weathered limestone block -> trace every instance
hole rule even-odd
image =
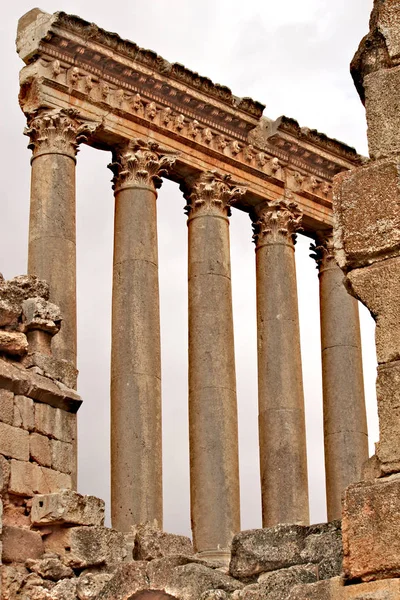
[[[9,461],[4,457],[0,455],[0,494],[6,493],[9,484],[10,474],[11,469],[10,466],[10,461]]]
[[[58,440],[51,440],[51,446],[52,468],[61,472],[68,473],[68,474],[72,473],[74,462],[73,448],[72,444]]]
[[[14,326],[18,324],[18,319],[21,313],[21,306],[12,302],[5,298],[1,298],[1,291],[0,293],[0,327],[10,326]]]
[[[2,600],[16,600],[18,592],[21,586],[24,579],[28,575],[28,571],[23,565],[19,564],[11,566],[5,564],[5,565],[0,566],[1,576],[1,582]]]
[[[295,585],[316,582],[318,578],[317,569],[317,565],[301,565],[262,574],[258,579],[258,583],[246,586],[242,590],[239,595],[240,600],[259,600],[262,598],[268,598],[268,600],[286,600],[290,591]]]
[[[34,526],[43,526],[61,524],[89,526],[104,526],[104,514],[105,508],[104,501],[93,496],[84,496],[72,490],[63,490],[58,493],[43,495],[38,495],[33,498],[31,513],[31,521]]]
[[[400,579],[389,579],[381,581],[344,586],[341,578],[338,577],[327,581],[322,581],[315,583],[295,586],[285,600],[397,600],[400,596]]]
[[[14,411],[14,395],[11,391],[4,389],[0,389],[0,421],[1,421],[10,425],[13,425]]]
[[[216,569],[212,569],[202,564],[194,563],[190,562],[190,557],[170,557],[162,559],[157,559],[148,563],[147,574],[150,584],[149,589],[155,589],[162,590],[175,597],[184,600],[197,600],[202,594],[208,590],[220,589],[228,593],[230,593],[243,588],[243,584],[226,574]]]
[[[278,525],[270,528],[245,531],[237,534],[233,538],[231,550],[230,574],[234,577],[250,577],[266,571],[272,571],[307,562],[301,559],[301,552],[304,548],[307,527],[299,525]]]
[[[359,580],[366,581],[400,576],[400,525],[399,521],[400,507],[400,478],[394,477],[376,482],[365,482],[349,486],[345,491],[343,506],[343,542],[344,552],[343,569],[345,577],[349,580]]]
[[[58,582],[56,586],[52,588],[50,594],[49,592],[48,600],[76,600],[77,579],[65,579]],[[44,600],[42,597],[40,600]]]
[[[45,544],[46,552],[54,552],[60,555],[64,563],[72,567],[81,569],[102,564],[118,563],[124,559],[126,555],[126,551],[123,534],[115,530],[96,526],[80,526],[64,529],[58,529],[45,538]]]
[[[43,466],[48,467],[52,467],[52,458],[51,453],[50,440],[45,436],[35,433],[31,433],[29,440],[30,452],[30,458],[34,461]]]
[[[378,262],[370,266],[353,270],[347,275],[346,284],[353,295],[366,305],[373,315],[376,321],[376,347],[378,364],[400,359],[400,257]]]
[[[36,403],[35,406],[35,428],[38,432],[65,442],[72,442],[74,438],[74,427],[76,416],[74,413],[70,413],[61,409],[50,406],[48,404]]]
[[[333,188],[333,201],[336,224],[335,231],[335,256],[339,266],[345,270],[364,266],[370,264],[372,260],[377,258],[381,259],[396,256],[400,250],[400,186],[399,161],[395,157],[372,162],[362,167],[341,173],[335,177]]]
[[[365,104],[368,127],[368,138],[369,150],[371,158],[377,159],[393,155],[400,154],[400,142],[399,138],[400,126],[400,109],[398,103],[393,101],[397,96],[400,85],[400,67],[396,67],[389,69],[382,69],[373,73],[368,74],[364,79],[365,99]]]
[[[117,569],[112,578],[108,581],[100,592],[96,600],[115,600],[116,597],[120,600],[128,600],[136,592],[141,590],[148,589],[148,580],[146,574],[146,570],[147,562],[136,561],[134,562],[127,563],[117,568]]]
[[[23,563],[30,558],[37,559],[41,557],[44,551],[44,546],[40,534],[31,530],[18,527],[8,526],[4,526],[2,536],[3,549],[2,560],[6,563]]]
[[[41,559],[37,560],[31,559],[27,560],[25,564],[30,571],[39,575],[40,577],[54,581],[58,581],[62,579],[69,578],[74,576],[73,570],[62,563],[56,555],[44,555]]]
[[[399,442],[400,438],[400,360],[386,365],[380,365],[378,368],[377,387],[376,385],[378,408],[380,437],[379,441],[376,445],[376,455],[380,463],[380,467],[383,473],[400,472],[400,446]]]
[[[25,367],[28,368],[35,366],[40,368],[45,374],[63,383],[70,388],[76,388],[76,386],[78,371],[73,364],[66,360],[56,358],[36,351],[31,353],[29,352],[27,357],[24,360]]]
[[[91,600],[96,598],[105,585],[113,576],[111,573],[100,573],[96,574],[92,573],[88,573],[86,574],[82,574],[77,581],[76,590],[77,596],[79,600]]]
[[[38,329],[49,332],[54,335],[59,331],[62,319],[59,307],[52,303],[47,301],[40,297],[25,299],[22,304],[23,324],[26,331],[33,329]]]
[[[36,464],[12,459],[10,467],[9,492],[16,495],[29,496],[36,494],[47,494],[57,492],[64,489],[71,489],[72,485],[70,475],[58,472],[48,468],[40,466]]]
[[[20,332],[14,331],[10,331],[0,330],[0,353],[2,353],[14,356],[22,356],[27,353],[28,347],[28,342],[25,334]]]
[[[32,399],[25,396],[17,395],[14,398],[14,406],[13,425],[16,427],[21,427],[31,432],[34,428],[34,403]]]
[[[14,458],[24,461],[29,461],[29,433],[26,431],[0,422],[0,453],[7,457]]]
[[[135,540],[135,559],[147,561],[168,556],[181,555],[189,556],[194,554],[194,550],[191,541],[188,537],[184,536],[166,533],[159,529],[157,525],[151,523],[148,523],[137,526]]]
[[[340,521],[309,526],[291,525],[278,525],[272,528],[244,531],[235,536],[232,543],[230,570],[232,576],[245,578],[254,576],[261,573],[287,568],[292,566],[311,563],[318,565],[319,578],[336,576],[340,574],[343,554],[342,550],[341,527]]]

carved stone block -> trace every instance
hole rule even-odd
[[[349,580],[357,580],[368,581],[393,577],[398,577],[400,573],[400,525],[398,516],[400,512],[400,480],[397,475],[393,478],[372,482],[365,482],[352,485],[347,488],[344,495],[343,508],[343,541],[344,553],[343,568],[345,577]]]
[[[397,154],[400,154],[400,105],[394,101],[398,94],[398,90],[400,86],[400,67],[384,69],[371,73],[364,78],[365,98],[365,104],[368,127],[368,141],[370,154],[372,158],[377,159]]]
[[[93,496],[84,496],[72,490],[63,490],[58,493],[43,495],[38,495],[33,498],[31,513],[31,520],[33,525],[38,526],[43,526],[60,524],[94,526],[94,525],[101,526],[104,524],[104,501]]]
[[[336,222],[335,241],[335,255],[340,267],[347,270],[368,265],[373,261],[398,255],[400,251],[400,186],[399,161],[394,158],[389,158],[370,163],[357,169],[341,173],[334,178],[334,210]]]

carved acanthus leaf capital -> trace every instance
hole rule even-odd
[[[301,226],[302,214],[297,204],[287,199],[282,199],[277,201],[267,202],[257,208],[251,216],[253,221],[253,239],[257,247],[268,244],[279,243],[291,243],[295,244],[297,231],[301,230]]]
[[[230,206],[233,201],[238,199],[244,195],[246,191],[244,187],[233,182],[230,175],[224,175],[213,170],[211,171],[203,172],[193,180],[184,182],[181,186],[184,196],[187,201],[185,208],[186,213],[190,216],[197,214],[213,214],[226,217],[230,215]]]
[[[79,144],[87,141],[97,128],[99,123],[84,121],[75,109],[56,109],[54,110],[47,110],[35,113],[28,118],[28,125],[24,132],[30,138],[30,142],[27,147],[32,150],[34,158],[40,155],[53,153],[67,155],[74,159],[78,151]]]
[[[177,155],[172,153],[168,150],[161,148],[158,143],[151,141],[145,141],[141,139],[135,139],[120,147],[116,147],[113,152],[113,161],[109,166],[114,175],[113,182],[113,189],[117,191],[124,188],[138,186],[150,186],[156,189],[161,187],[162,181],[161,177],[166,174],[173,167]]]
[[[318,231],[315,239],[315,243],[311,243],[310,248],[311,252],[310,257],[316,261],[317,267],[320,272],[337,264],[334,255],[334,239],[332,230]]]

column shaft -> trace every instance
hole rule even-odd
[[[368,458],[368,439],[362,366],[361,341],[357,300],[348,294],[343,284],[344,275],[334,259],[332,239],[319,238],[320,245],[316,248],[319,267],[321,339],[323,389],[326,487],[328,520],[341,519],[341,497],[344,490],[348,485],[360,480],[362,466]]]
[[[30,138],[29,148],[33,150],[32,164],[28,259],[28,274],[35,275],[48,282],[50,289],[50,300],[60,307],[63,320],[61,330],[52,340],[52,353],[56,358],[70,361],[76,368],[77,360],[76,274],[76,236],[75,159],[79,143],[87,140],[87,136],[93,132],[96,126],[82,121],[75,110],[45,110],[28,119],[28,127],[25,132]],[[77,429],[75,425],[74,448],[74,466],[72,474],[72,481],[75,488],[77,484]]]
[[[155,184],[161,184],[158,175],[162,164],[166,164],[157,153],[156,146],[140,141],[136,141],[114,152],[114,162],[111,167],[115,175],[115,210],[112,321],[111,392],[111,506],[113,527],[123,531],[129,531],[132,525],[155,520],[162,528],[162,449],[160,329],[156,200],[157,196]]]
[[[188,277],[189,307],[189,414],[190,436],[191,514],[194,544],[197,551],[229,548],[233,534],[240,530],[240,510],[237,409],[231,283],[228,212],[228,199],[244,191],[237,189],[233,190],[224,178],[220,178],[214,173],[203,173],[195,183],[189,196],[189,217],[188,222],[189,244]]]
[[[257,297],[259,413],[260,457],[263,527],[273,526],[278,523],[308,523],[309,519],[305,421],[297,298],[296,276],[293,239],[295,229],[300,219],[295,207],[282,202],[263,205],[255,220]]]

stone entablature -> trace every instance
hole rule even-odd
[[[27,65],[21,72],[20,104],[30,122],[38,109],[69,109],[72,103],[83,121],[99,124],[95,134],[84,141],[94,146],[112,150],[115,146],[133,138],[151,138],[167,149],[180,155],[170,178],[180,182],[191,173],[195,175],[205,170],[218,169],[222,174],[231,173],[248,188],[246,195],[236,200],[234,206],[247,211],[267,198],[277,201],[282,195],[283,188],[289,189],[304,214],[303,224],[306,234],[332,225],[331,181],[334,175],[353,166],[361,161],[354,149],[307,128],[300,128],[296,121],[283,117],[274,122],[262,116],[263,105],[248,98],[236,98],[227,87],[218,85],[176,63],[170,64],[152,51],[143,49],[79,18],[61,12],[50,15],[35,9],[21,19],[17,44],[19,54]]]

